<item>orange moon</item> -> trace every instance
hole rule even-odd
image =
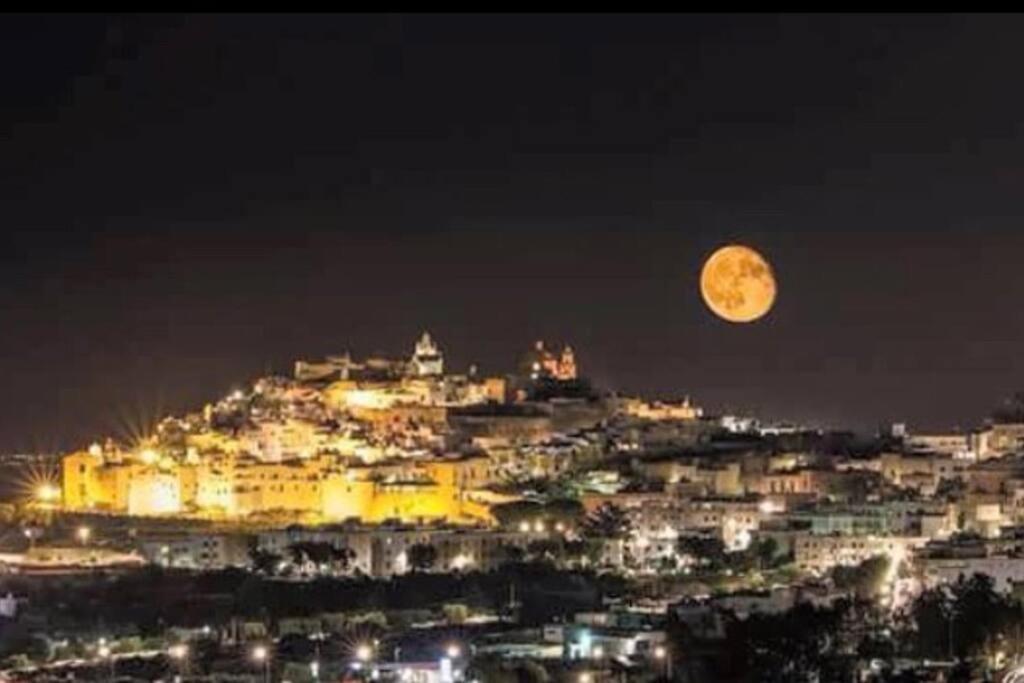
[[[750,323],[766,315],[772,309],[777,293],[777,286],[771,266],[763,256],[751,248],[741,245],[727,245],[716,250],[706,261],[701,272],[700,283],[702,297],[711,311],[724,320],[734,323]]]

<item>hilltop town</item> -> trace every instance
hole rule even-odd
[[[677,406],[651,405],[600,394],[579,376],[574,351],[568,346],[552,352],[540,341],[521,359],[518,375],[480,376],[473,367],[465,374],[446,373],[442,349],[424,332],[407,359],[371,358],[356,361],[347,353],[315,362],[296,361],[292,377],[265,376],[192,414],[164,419],[136,443],[99,442],[62,458],[62,509],[139,516],[170,516],[257,522],[261,520],[318,523],[336,521],[491,524],[490,505],[516,498],[508,489],[518,481],[554,477],[615,446],[610,440],[631,422],[653,419],[696,421],[701,412],[687,403]]]
[[[442,683],[522,671],[521,656],[564,680],[671,680],[679,670],[726,679],[732,667],[770,671],[787,680],[790,665],[758,654],[785,647],[772,640],[782,628],[814,647],[798,679],[835,667],[868,680],[899,672],[943,676],[960,664],[988,671],[1016,671],[1007,643],[1023,627],[1016,601],[1024,586],[1024,396],[1013,397],[971,430],[923,434],[896,423],[869,435],[762,421],[753,416],[709,414],[687,397],[659,400],[622,396],[590,382],[573,348],[534,342],[505,374],[452,373],[439,343],[424,332],[405,357],[356,359],[347,353],[295,364],[290,376],[262,376],[193,413],[166,417],[135,442],[106,439],[62,456],[59,482],[41,478],[7,523],[22,532],[0,550],[0,568],[36,582],[0,601],[14,623],[66,624],[77,637],[96,628],[94,615],[72,614],[41,596],[54,577],[76,577],[87,590],[164,591],[154,602],[126,610],[112,594],[101,600],[103,630],[134,658],[140,650],[124,644],[138,622],[156,615],[182,627],[201,619],[207,631],[155,630],[167,648],[209,647],[212,671],[244,657],[287,680],[317,680],[320,676]],[[31,679],[113,663],[109,649],[85,639],[76,650],[85,663],[69,664],[53,653],[21,664]],[[338,637],[340,650],[315,659],[316,673],[295,663],[284,644],[298,638],[321,644]],[[947,635],[954,622],[981,604],[1003,616]],[[884,633],[895,633],[902,658],[877,643]],[[402,598],[381,611],[378,590],[398,591]],[[377,622],[370,640],[358,624],[370,614]],[[390,655],[373,642],[382,638],[399,643]],[[409,608],[431,625],[407,625]],[[172,598],[181,590],[193,596],[187,608]],[[117,575],[116,589],[92,581]],[[731,647],[740,647],[747,659],[730,658]]]

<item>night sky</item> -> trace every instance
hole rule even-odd
[[[268,369],[287,371],[294,359],[336,352],[406,354],[423,328],[435,333],[455,371],[476,361],[484,372],[507,372],[535,338],[572,342],[586,374],[608,388],[670,396],[688,394],[713,411],[756,411],[770,417],[866,428],[894,419],[929,428],[970,427],[1024,380],[1024,90],[1020,84],[1024,23],[1020,17],[205,17],[8,17],[0,25],[0,376],[0,450],[67,447],[159,415],[198,406]],[[716,247],[731,240],[750,244],[773,262],[780,295],[770,316],[752,325],[731,325],[712,317],[698,296],[701,261]]]

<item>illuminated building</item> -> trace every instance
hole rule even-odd
[[[526,357],[524,361],[525,374],[533,380],[546,379],[553,379],[563,381],[576,380],[578,373],[574,351],[566,344],[558,355],[547,348],[542,340],[538,340],[535,344],[533,349]]]
[[[177,473],[172,473],[148,470],[134,474],[128,483],[128,494],[127,511],[129,515],[145,516],[175,514],[182,510],[180,481]]]
[[[294,378],[268,376],[243,387],[236,385],[225,397],[190,415],[164,418],[135,443],[119,448],[112,444],[67,454],[62,461],[62,494],[53,501],[69,510],[145,516],[177,516],[258,522],[279,521],[319,523],[352,519],[375,523],[390,520],[490,525],[489,496],[478,492],[499,480],[498,469],[509,469],[492,455],[437,457],[450,447],[461,448],[480,430],[517,442],[509,451],[513,460],[536,461],[529,471],[558,472],[592,445],[571,444],[572,458],[563,457],[563,446],[541,443],[555,431],[569,433],[579,425],[593,425],[608,413],[602,402],[571,399],[538,404],[537,409],[505,406],[506,381],[498,377],[478,377],[474,366],[467,375],[445,375],[442,352],[426,331],[416,343],[411,357],[403,359],[373,357],[355,361],[348,353],[317,362],[297,362]],[[546,373],[557,380],[575,379],[577,370],[572,349],[566,346],[557,357],[541,347]],[[530,442],[539,446],[531,452],[519,447]]]
[[[347,465],[329,456],[269,463],[252,458],[229,458],[196,466],[173,462],[160,467],[140,465],[132,460],[103,462],[101,458],[82,451],[64,457],[65,507],[70,510],[94,510],[142,516],[178,515],[203,517],[246,518],[268,514],[292,516],[296,519],[329,520],[359,519],[365,522],[379,522],[391,519],[420,522],[444,520],[455,523],[486,524],[491,522],[488,506],[472,498],[472,489],[491,483],[496,476],[486,457],[411,460],[394,465],[366,466]]]
[[[410,363],[412,374],[419,377],[434,376],[439,376],[443,374],[443,357],[438,346],[432,339],[428,332],[424,332],[421,338],[416,344]]]
[[[238,534],[202,534],[189,533],[159,538],[150,538],[140,544],[140,552],[149,563],[167,567],[201,570],[215,570],[230,567],[246,567],[250,562],[248,537]]]
[[[805,571],[824,572],[836,566],[855,566],[875,556],[909,556],[913,549],[922,547],[927,542],[926,538],[918,536],[904,536],[840,535],[830,536],[808,533],[797,536],[794,541],[794,560],[797,567]]]
[[[622,409],[626,415],[644,420],[662,421],[683,420],[695,420],[701,417],[703,413],[700,407],[692,405],[688,397],[679,403],[660,402],[648,402],[638,399],[628,399],[623,402]]]

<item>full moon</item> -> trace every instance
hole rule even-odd
[[[711,311],[724,320],[735,323],[746,323],[754,321],[766,315],[772,307],[776,298],[777,288],[771,265],[756,251],[743,245],[728,245],[717,250],[706,260],[701,273],[700,284],[702,297]]]

